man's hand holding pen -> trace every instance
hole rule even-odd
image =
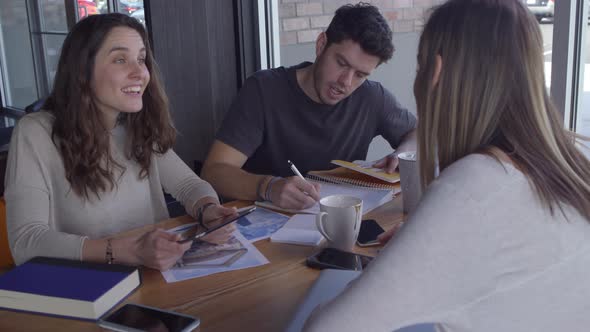
[[[311,207],[320,199],[320,185],[317,183],[312,183],[307,181],[292,162],[288,160],[288,163],[295,176],[286,178],[282,178],[274,182],[270,188],[269,195],[274,205],[284,208],[299,210]]]
[[[276,181],[273,185],[270,192],[270,196],[272,203],[280,207],[290,209],[299,210],[308,208],[314,205],[320,198],[319,192],[320,190],[320,184],[309,182],[297,176],[291,176],[293,177],[283,178]]]

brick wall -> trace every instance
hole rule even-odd
[[[279,0],[280,5],[279,10],[280,29],[281,45],[288,45],[315,42],[318,34],[326,29],[331,20],[336,9],[343,5],[352,2],[344,0]],[[422,27],[426,10],[440,3],[445,0],[365,0],[364,2],[370,3],[378,7],[383,15],[389,23],[394,33],[420,32]]]

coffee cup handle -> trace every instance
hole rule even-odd
[[[328,213],[324,212],[320,212],[320,213],[316,215],[316,225],[321,234],[329,241],[332,241],[330,237],[329,237],[324,229],[323,224],[323,220],[327,217]]]

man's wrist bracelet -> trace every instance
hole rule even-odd
[[[281,179],[281,177],[272,177],[272,179],[268,182],[265,193],[265,200],[272,202],[271,195],[271,190],[273,183]]]
[[[266,200],[265,199],[265,198],[261,193],[262,185],[265,183],[268,178],[267,176],[262,176],[258,181],[256,191],[257,200],[262,201]]]

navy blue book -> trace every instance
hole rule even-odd
[[[36,257],[0,276],[0,308],[76,318],[90,320],[96,320],[125,298],[141,284],[138,268],[122,265],[85,262],[54,258]]]

